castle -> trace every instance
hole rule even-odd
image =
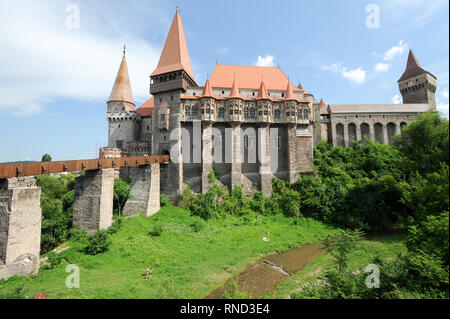
[[[157,67],[150,75],[150,99],[138,108],[134,104],[128,73],[125,52],[110,96],[107,102],[108,146],[100,149],[100,157],[121,157],[170,154],[171,162],[161,166],[161,191],[174,199],[183,189],[183,183],[187,184],[196,192],[206,192],[211,185],[210,173],[213,169],[220,183],[231,188],[238,185],[249,192],[259,189],[266,195],[270,195],[272,191],[271,181],[273,176],[295,183],[301,173],[312,172],[313,147],[323,140],[338,146],[349,146],[354,141],[365,138],[390,145],[393,135],[401,133],[401,128],[415,118],[418,113],[435,108],[436,77],[421,67],[412,51],[410,51],[405,72],[397,82],[405,104],[372,104],[326,105],[323,100],[319,102],[299,85],[295,87],[279,67],[216,65],[212,74],[203,87],[198,86],[194,78],[180,14],[176,12]]]

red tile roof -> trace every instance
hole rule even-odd
[[[298,100],[294,97],[293,90],[293,86],[291,82],[289,80],[286,88],[285,101],[292,100]]]
[[[405,71],[404,72],[398,81],[399,82],[416,76],[419,75],[427,73],[436,78],[435,76],[421,67],[415,55],[412,50],[410,50]]]
[[[210,82],[211,81],[207,80],[203,90],[201,98],[202,97],[214,97],[210,84]]]
[[[325,114],[329,114],[326,103],[322,100],[324,99],[321,99],[320,104],[320,115]]]
[[[170,29],[157,67],[150,76],[162,74],[174,71],[183,70],[194,80],[194,78],[184,31],[180,15],[176,12]]]
[[[241,98],[238,86],[236,80],[236,75],[234,75],[233,85],[232,86],[230,96],[227,98]]]
[[[148,100],[142,105],[137,109],[134,111],[143,117],[147,117],[152,115],[153,110],[154,106],[154,97],[152,97]]]
[[[231,88],[234,80],[234,74],[240,89],[251,89],[258,90],[261,82],[261,78],[264,77],[265,86],[267,90],[275,90],[284,91],[286,88],[286,82],[289,80],[286,75],[282,72],[280,68],[274,67],[244,66],[230,65],[216,65],[211,76],[210,80],[212,88]],[[294,87],[293,91],[300,91],[299,89]]]
[[[261,100],[265,99],[270,100],[270,96],[268,94],[264,81],[264,79],[262,79],[260,83],[259,91],[258,92],[258,97],[257,95],[256,100]]]

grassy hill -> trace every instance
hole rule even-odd
[[[191,216],[189,212],[173,206],[165,206],[155,216],[130,218],[124,222],[120,231],[111,236],[112,244],[107,252],[93,256],[84,253],[85,241],[68,241],[69,249],[61,253],[64,261],[54,269],[41,269],[36,278],[14,278],[0,284],[0,290],[12,289],[24,284],[24,294],[30,298],[42,291],[49,298],[203,298],[210,292],[223,284],[226,280],[257,260],[275,250],[282,251],[307,243],[315,242],[336,231],[327,225],[309,218],[290,218],[279,215],[275,216],[239,217],[228,216],[207,221],[203,229],[197,233],[191,225],[200,218]],[[80,268],[80,289],[66,289],[66,279],[69,274],[65,272],[67,264],[77,264]],[[147,265],[152,268],[153,278],[145,281],[144,276]],[[160,236],[150,235],[155,226],[161,226],[163,231]],[[261,239],[270,231],[270,241],[266,242]]]

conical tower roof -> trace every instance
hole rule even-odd
[[[181,18],[177,10],[171,26],[157,67],[151,75],[153,76],[175,71],[184,70],[195,82],[194,78],[184,31]]]
[[[327,106],[325,102],[324,103],[323,99],[321,99],[320,102],[319,108],[321,116],[323,114],[328,114]]]
[[[299,82],[298,86],[297,87],[298,89],[303,90],[301,83]]]
[[[262,78],[260,87],[258,93],[258,95],[256,99],[259,100],[267,99],[268,101],[270,98],[270,96],[269,96],[264,83],[264,79]]]
[[[234,79],[229,98],[241,98],[239,90],[236,79],[236,77],[234,74]]]
[[[294,97],[293,90],[293,86],[289,79],[288,82],[285,95],[285,101],[292,100],[298,100]]]
[[[115,82],[108,100],[108,102],[113,101],[121,101],[128,102],[135,105],[133,98],[128,71],[125,53],[124,49],[123,57],[116,77]]]
[[[428,73],[434,77],[431,73],[423,69],[420,65],[413,51],[411,50],[410,49],[405,71],[404,72],[398,81],[399,82],[413,77],[419,75],[426,73]]]
[[[208,97],[213,98],[214,96],[211,88],[209,78],[206,82],[206,83],[203,90],[201,98],[202,97]]]

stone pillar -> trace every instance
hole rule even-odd
[[[20,177],[18,178],[0,179],[0,263],[6,266],[15,264],[28,260],[26,263],[37,261],[37,267],[39,266],[41,227],[41,221],[42,213],[40,205],[40,199],[41,189],[35,185],[35,181],[34,177]]]
[[[232,124],[232,152],[231,175],[231,190],[236,186],[242,186],[242,161],[243,163],[242,156],[243,156],[241,148],[241,128],[240,124]]]
[[[385,123],[383,123],[382,131],[383,133],[383,144],[389,144],[388,134],[387,129],[387,124]]]
[[[298,178],[297,165],[298,160],[297,159],[296,134],[297,129],[296,125],[288,124],[287,128],[288,146],[288,179],[289,183],[294,183],[296,182]]]
[[[345,147],[350,146],[349,139],[349,127],[348,123],[345,123],[344,121],[343,126],[343,142]]]
[[[258,153],[259,169],[260,185],[260,189],[265,196],[272,196],[272,176],[270,158],[270,128],[268,124],[258,128]]]
[[[331,126],[332,138],[332,144],[333,146],[337,146],[337,140],[336,123],[335,123],[331,121],[330,126]]]
[[[153,163],[155,164],[137,167],[129,167],[129,175],[131,179],[131,192],[132,198],[127,201],[124,207],[123,212],[124,215],[132,215],[137,212],[141,212],[145,216],[150,216],[159,211],[160,207],[160,163]]]
[[[78,226],[91,234],[100,229],[106,229],[112,225],[113,206],[114,178],[115,173],[113,168],[97,170],[86,171],[84,176],[77,177],[75,181],[75,187],[73,209],[73,222],[74,226]]]
[[[358,121],[355,122],[356,130],[356,140],[359,141],[361,140],[361,123]]]
[[[206,193],[210,189],[212,185],[209,180],[209,175],[212,170],[212,126],[211,122],[202,122],[203,126],[202,131],[203,131],[202,140],[202,175],[201,179],[202,193]]]
[[[400,123],[396,123],[396,129],[395,133],[396,135],[400,135],[401,133],[401,127]]]
[[[374,123],[368,123],[369,125],[369,136],[370,134],[369,138],[371,141],[375,141],[375,136]]]

